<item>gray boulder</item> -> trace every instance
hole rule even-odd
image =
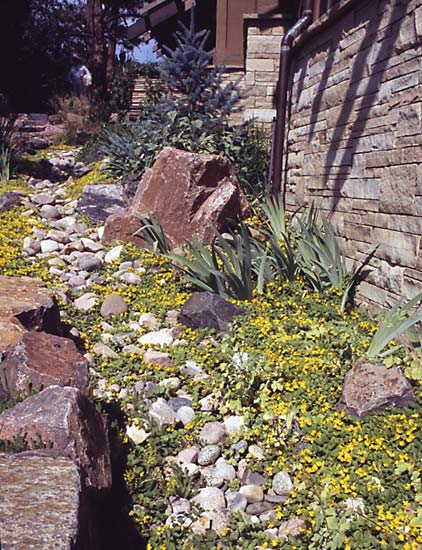
[[[114,213],[125,210],[129,204],[129,199],[123,186],[119,183],[117,184],[97,184],[87,185],[78,201],[77,206],[78,210],[92,219],[99,221],[105,221],[108,216]]]
[[[184,304],[178,319],[181,323],[190,328],[196,329],[201,328],[211,328],[221,332],[227,331],[230,323],[235,315],[242,315],[246,314],[245,310],[232,304],[218,295],[208,292],[195,292]]]

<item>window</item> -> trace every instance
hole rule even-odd
[[[340,0],[314,0],[314,4],[313,19],[316,20],[322,15],[329,10],[339,3]]]

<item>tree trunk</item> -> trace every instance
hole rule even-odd
[[[105,70],[106,84],[107,92],[110,94],[112,90],[112,86],[113,82],[115,66],[115,61],[117,38],[118,23],[119,17],[119,7],[115,4],[110,8],[109,18],[107,23],[108,39],[107,49],[106,72]]]
[[[88,35],[89,59],[89,67],[93,75],[92,92],[93,104],[97,110],[103,102],[106,95],[105,54],[105,40],[102,4],[101,0],[87,0],[86,9]]]

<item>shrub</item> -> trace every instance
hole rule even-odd
[[[268,141],[263,132],[252,128],[251,123],[234,126],[229,126],[229,115],[234,112],[241,96],[240,90],[236,82],[224,83],[224,66],[217,65],[210,69],[212,52],[205,49],[209,33],[205,31],[195,32],[192,22],[190,29],[183,26],[176,34],[177,45],[174,51],[167,50],[167,58],[159,65],[158,69],[166,90],[158,103],[146,105],[136,123],[105,132],[105,141],[100,150],[110,158],[108,169],[113,175],[122,176],[135,173],[140,176],[145,168],[151,166],[164,146],[170,146],[189,151],[224,155],[234,163],[243,189],[262,194],[268,168]]]
[[[55,111],[63,118],[65,131],[64,139],[66,143],[72,145],[81,143],[81,141],[86,141],[90,134],[98,130],[98,122],[91,120],[91,105],[88,97],[79,97],[72,95],[56,96],[52,101],[52,105]]]

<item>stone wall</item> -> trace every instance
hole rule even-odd
[[[375,269],[360,287],[361,299],[383,306],[397,296],[411,296],[422,289],[422,253],[421,249],[422,217],[422,0],[365,0],[361,2],[342,0],[336,16],[329,12],[313,25],[295,47],[292,74],[291,110],[287,140],[287,176],[286,198],[289,210],[313,201],[329,213],[347,257],[354,260],[376,243],[381,243],[372,264]]]
[[[245,97],[240,104],[240,110],[232,117],[232,121],[236,123],[253,118],[259,124],[270,130],[273,119],[276,114],[275,96],[278,77],[281,41],[291,21],[283,16],[278,14],[265,16],[254,14],[244,15],[244,26],[246,61],[244,69],[228,70],[227,75],[227,80],[236,80],[244,91]]]

